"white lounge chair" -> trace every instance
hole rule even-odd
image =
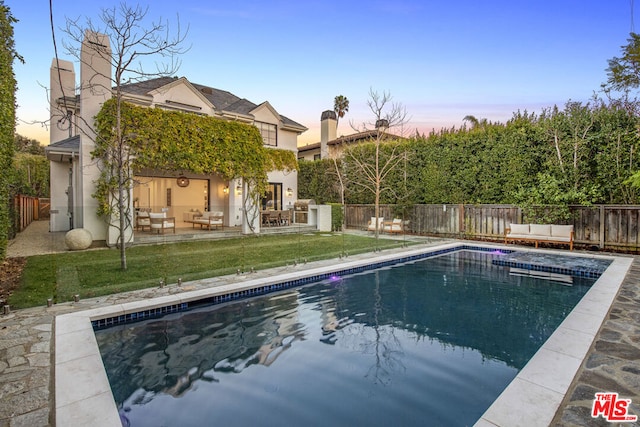
[[[376,217],[371,217],[367,227],[367,231],[374,232],[376,231]],[[384,221],[384,217],[379,217],[378,220],[377,224],[378,232],[382,232],[383,231]]]

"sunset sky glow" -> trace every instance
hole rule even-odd
[[[258,104],[266,100],[280,113],[310,128],[298,138],[300,144],[319,142],[320,112],[333,108],[333,97],[342,94],[350,100],[350,110],[340,124],[337,135],[353,133],[350,122],[357,125],[374,120],[366,105],[369,90],[390,92],[394,101],[405,105],[410,119],[405,132],[427,132],[444,127],[461,126],[466,115],[505,123],[516,110],[540,113],[541,109],[570,101],[588,101],[606,79],[607,60],[618,55],[633,28],[632,9],[628,0],[593,1],[555,0],[526,1],[500,0],[415,1],[409,0],[328,2],[324,1],[250,0],[239,2],[172,1],[160,0],[149,2],[148,19],[166,18],[173,28],[178,21],[188,32],[186,45],[192,48],[180,58],[182,64],[177,74],[198,83],[229,91]],[[49,144],[48,128],[40,122],[48,120],[49,70],[54,53],[48,1],[7,0],[13,16],[20,21],[14,25],[16,49],[26,62],[13,64],[18,83],[18,133]],[[100,9],[117,7],[121,1],[80,2],[68,0],[53,0],[54,29],[60,59],[76,61],[63,50],[65,18],[98,21]]]

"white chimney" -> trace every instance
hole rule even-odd
[[[53,59],[50,71],[50,143],[57,142],[72,136],[77,133],[73,125],[75,110],[75,75],[73,62]]]
[[[91,153],[95,148],[96,131],[94,129],[94,119],[100,111],[102,104],[112,97],[112,76],[110,40],[106,35],[87,30],[81,47],[80,74],[81,87],[80,96],[80,162],[81,171],[78,188],[82,189],[82,194],[76,198],[77,204],[74,217],[76,228],[82,227],[90,231],[94,240],[107,240],[107,228],[103,219],[97,216],[98,201],[93,196],[96,190],[95,185],[100,176],[101,170]],[[112,233],[117,229],[113,227],[107,227]]]
[[[321,159],[328,158],[328,149],[327,142],[337,139],[337,117],[335,112],[331,110],[327,110],[322,113],[321,118],[321,142],[320,140]]]

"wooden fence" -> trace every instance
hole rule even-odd
[[[15,218],[15,230],[19,232],[24,230],[32,221],[40,219],[40,198],[21,195],[16,195],[14,198],[14,209],[16,213]]]
[[[523,216],[521,209],[513,205],[417,205],[405,210],[403,215],[395,205],[380,205],[380,215],[387,220],[394,218],[403,218],[407,223],[406,232],[414,234],[498,241],[503,240],[505,228],[511,223],[522,223]],[[565,222],[574,225],[575,235],[575,244],[581,248],[636,252],[640,252],[640,205],[595,205],[593,206],[570,206],[572,220]],[[370,218],[374,216],[374,205],[347,205],[345,215],[347,228],[365,229]]]

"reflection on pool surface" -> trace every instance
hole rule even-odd
[[[501,255],[460,250],[448,255],[323,282],[257,298],[201,308],[157,319],[100,330],[96,334],[114,396],[123,418],[133,426],[187,425],[426,425],[466,425],[474,423],[550,335],[595,280],[573,277],[570,285],[532,276],[510,274],[510,267],[495,266],[490,261]]]

